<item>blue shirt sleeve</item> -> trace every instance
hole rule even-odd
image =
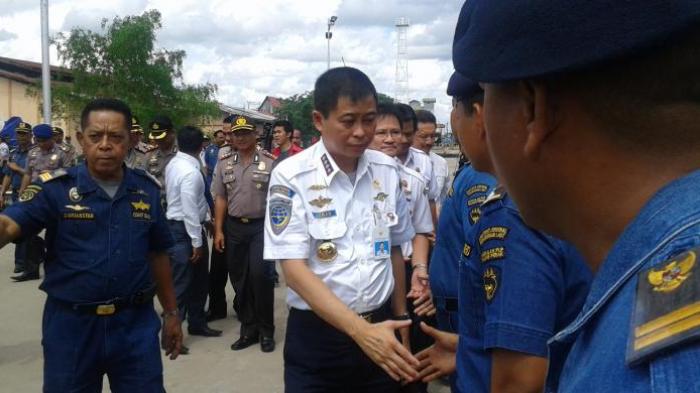
[[[506,208],[501,208],[482,218],[471,240],[475,246],[476,252],[471,260],[479,264],[483,285],[484,313],[484,349],[499,348],[542,357],[547,357],[547,341],[555,333],[559,300],[563,295],[564,280],[562,276],[560,265],[561,254],[556,243],[546,236],[527,227],[520,218],[517,212]]]
[[[154,252],[165,252],[175,244],[166,219],[165,211],[160,203],[160,192],[156,193],[157,197],[153,200],[156,207],[156,214],[155,221],[151,227],[149,233],[149,251]]]
[[[44,184],[40,182],[36,182],[29,185],[25,190],[20,197],[20,202],[11,205],[2,213],[17,223],[21,230],[21,240],[37,234],[54,218],[58,209],[53,207],[50,198],[50,191],[46,190],[47,186],[52,187],[56,185]]]

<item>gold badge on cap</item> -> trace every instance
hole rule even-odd
[[[239,126],[243,126],[247,125],[247,122],[245,118],[243,117],[238,117],[236,120],[236,125]]]
[[[160,129],[160,125],[157,123],[153,123],[151,128],[154,130],[158,130]]]
[[[69,197],[70,201],[74,202],[78,202],[82,200],[82,196],[79,193],[77,187],[72,187],[69,191]]]
[[[335,244],[331,241],[325,241],[320,243],[317,249],[317,255],[318,259],[322,262],[327,262],[325,263],[332,262],[337,256],[337,248]]]
[[[266,163],[261,161],[258,166],[258,170],[263,171],[266,169]]]

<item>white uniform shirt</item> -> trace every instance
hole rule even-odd
[[[402,190],[408,203],[412,224],[416,233],[428,233],[432,232],[434,228],[424,179],[419,173],[403,165],[399,165]],[[411,241],[401,244],[403,257],[407,260],[412,254],[413,250]]]
[[[204,195],[205,189],[204,178],[201,170],[200,161],[196,158],[182,152],[177,152],[166,167],[165,172],[165,181],[167,204],[166,218],[170,220],[183,221],[187,232],[191,240],[192,247],[196,248],[203,246],[202,227],[201,223],[207,220],[209,213],[209,208]]]
[[[397,164],[393,159],[379,152],[368,150],[359,158],[354,186],[347,175],[338,168],[322,141],[307,149],[282,161],[272,172],[268,196],[268,207],[265,221],[264,260],[305,259],[309,268],[351,309],[359,313],[375,310],[389,300],[394,284],[391,259],[376,257],[375,231],[384,224],[388,229],[389,250],[392,245],[399,245],[413,238],[415,233],[409,219],[408,206],[401,190]],[[338,250],[334,260],[325,262],[318,257],[318,246],[330,240]],[[308,310],[308,304],[292,290],[288,289],[287,302],[291,307]]]
[[[446,159],[435,153],[431,151],[429,154],[429,157],[431,161],[433,170],[433,175],[436,181],[436,186],[438,190],[438,195],[437,202],[441,205],[446,197],[449,187],[448,181],[449,175],[449,168]]]
[[[428,194],[428,199],[431,201],[437,201],[440,191],[438,188],[437,182],[433,172],[433,166],[429,156],[421,150],[411,147],[410,146],[406,161],[402,164],[419,173],[423,176],[427,186]]]

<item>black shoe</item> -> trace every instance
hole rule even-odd
[[[18,276],[10,277],[16,282],[21,282],[40,279],[40,276],[38,272],[36,273],[30,273],[24,272],[24,273]]]
[[[206,317],[206,321],[209,322],[217,320],[224,319],[228,316],[227,315],[226,311],[220,312],[214,312],[208,311]]]
[[[192,328],[188,327],[188,331],[189,335],[197,336],[210,337],[217,337],[222,335],[222,330],[212,329],[206,325],[201,327],[196,328]]]
[[[24,268],[20,267],[15,267],[13,273],[15,274],[19,274],[24,272]]]
[[[268,353],[274,351],[275,347],[275,342],[273,337],[261,337],[260,345],[262,353],[263,352]]]
[[[259,342],[259,337],[257,336],[241,336],[238,340],[231,345],[231,350],[236,351],[244,349],[250,346]]]

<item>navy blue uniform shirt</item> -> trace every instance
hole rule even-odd
[[[15,148],[10,152],[10,156],[9,161],[17,164],[21,168],[26,168],[26,161],[28,153],[28,149],[22,152],[19,148]],[[11,177],[11,190],[18,190],[21,186],[23,175],[12,170],[6,165],[3,169],[3,174]]]
[[[443,204],[438,224],[437,239],[432,253],[429,273],[431,290],[434,297],[456,298],[458,291],[458,281],[459,261],[463,251],[464,234],[478,219],[481,204],[496,183],[495,179],[490,175],[476,171],[471,165],[466,164],[454,178],[453,183]]]
[[[36,182],[27,187],[20,197],[20,202],[8,207],[3,213],[11,218],[20,226],[23,238],[36,234],[45,228],[47,253],[45,267],[46,275],[41,287],[49,296],[71,303],[81,303],[105,301],[118,297],[126,297],[151,286],[152,280],[148,256],[149,252],[164,252],[174,244],[160,202],[160,190],[158,184],[142,171],[125,168],[123,180],[113,200],[94,181],[84,164],[71,168],[42,174]]]
[[[550,369],[546,392],[700,392],[700,262],[697,258],[700,241],[700,171],[696,171],[669,184],[652,197],[619,237],[596,274],[581,314],[573,323],[554,337],[549,345],[553,364],[563,364],[563,368]]]
[[[490,392],[491,370],[491,356],[489,350],[497,348],[547,358],[547,341],[576,317],[588,292],[591,276],[590,270],[573,247],[564,242],[534,230],[525,225],[511,199],[497,188],[482,206],[481,218],[470,230],[460,268],[459,297],[460,310],[459,325],[459,344],[457,358],[457,384],[461,392]]]
[[[211,184],[212,178],[215,167],[218,161],[218,156],[220,148],[217,144],[212,143],[205,149],[204,154],[204,163],[206,167],[206,179],[210,186]]]

